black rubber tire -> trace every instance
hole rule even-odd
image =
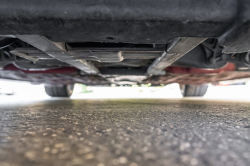
[[[201,97],[205,95],[207,91],[208,87],[208,85],[207,84],[204,84],[200,85],[180,85],[180,87],[183,97]]]
[[[45,85],[44,88],[45,86],[45,90],[46,94],[52,97],[70,97],[72,95],[74,87],[74,84],[70,84],[68,85],[56,86],[52,85],[54,86],[50,85]]]

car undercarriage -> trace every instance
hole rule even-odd
[[[93,86],[108,86],[112,84],[120,85],[147,84],[154,86],[175,83],[182,85],[200,85],[227,80],[250,78],[250,1],[246,0],[164,0],[155,1],[143,0],[138,1],[128,0],[122,1],[112,0],[102,1],[94,0],[90,1],[82,0],[67,1],[63,0],[59,1],[3,0],[0,10],[0,78],[5,79],[25,81],[44,84],[48,87],[71,85],[75,83],[80,83]]]

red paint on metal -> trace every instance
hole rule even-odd
[[[20,69],[13,65],[13,64],[9,64],[11,65],[7,65],[6,68],[5,66],[3,70],[17,71],[21,71],[25,73],[30,73],[34,74],[38,73],[37,74],[39,73],[46,74],[72,74],[77,72],[77,69],[73,67],[66,67],[54,69],[45,70],[41,71],[32,71]]]
[[[235,64],[231,63],[228,63],[227,65],[219,69],[212,69],[212,70],[196,68],[189,68],[179,67],[171,66],[166,68],[165,71],[172,73],[179,74],[202,74],[217,73],[221,73],[225,71],[234,71],[235,69]]]

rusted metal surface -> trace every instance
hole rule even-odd
[[[22,71],[0,71],[0,79],[5,79],[14,80],[25,81],[33,83],[37,83],[54,84],[65,84],[80,83],[91,86],[100,85],[110,85],[110,82],[107,80],[99,76],[95,75],[90,75],[70,74],[54,74],[40,73],[36,74],[32,73],[25,73]]]
[[[77,74],[52,74],[40,73],[36,74],[32,73],[25,73],[21,71],[0,71],[0,79],[5,79],[25,81],[35,83],[59,84],[81,83],[90,86],[103,85],[110,85],[111,83],[106,79],[99,76],[91,75],[84,75],[84,76]],[[141,82],[143,84],[151,83],[153,85],[157,85],[164,84],[164,85],[172,83],[189,84],[201,84],[222,81],[227,80],[231,80],[245,78],[250,78],[250,72],[230,71],[225,71],[221,73],[196,74],[172,74],[170,73],[166,75],[162,76],[153,76]]]
[[[112,79],[108,79],[95,75],[80,75],[76,68],[68,67],[61,68],[42,71],[34,71],[22,70],[18,68],[13,65],[9,65],[3,69],[5,70],[0,70],[0,78],[5,79],[25,81],[35,83],[60,84],[65,84],[80,83],[88,85],[109,85],[112,83],[119,84],[123,82],[124,80],[117,81],[115,75]],[[220,69],[214,70],[208,70],[193,68],[171,67],[165,69],[168,73],[162,76],[153,76],[148,78],[143,81],[137,81],[133,80],[134,83],[143,84],[151,83],[153,85],[157,85],[164,84],[164,85],[172,83],[189,84],[200,84],[216,82],[228,80],[240,79],[245,78],[250,78],[250,72],[246,71],[233,71],[235,68],[234,64],[229,64],[224,67]],[[133,76],[127,76],[126,82]]]
[[[150,83],[153,85],[157,85],[164,84],[164,85],[172,83],[189,84],[201,84],[215,82],[227,80],[231,80],[243,78],[250,78],[250,72],[232,71],[225,71],[221,73],[197,74],[172,74],[170,73],[166,75],[162,76],[154,76],[150,77],[142,82],[144,84]]]
[[[188,68],[173,66],[168,67],[164,70],[167,71],[168,73],[181,74],[202,74],[217,73],[221,73],[225,71],[235,71],[236,67],[235,68],[235,64],[231,63],[226,63],[228,64],[223,67],[218,69],[208,70],[208,69],[192,68]]]
[[[157,58],[149,67],[147,71],[147,74],[151,75],[164,75],[165,73],[164,69],[169,66],[183,56],[194,48],[205,40],[207,38],[188,37],[185,37],[181,38],[176,38],[164,52],[161,57]]]
[[[227,80],[231,80],[245,78],[250,78],[250,72],[246,71],[245,72],[239,71],[235,71],[235,64],[231,63],[228,63],[228,64],[221,68],[220,69],[210,70],[195,68],[187,68],[172,66],[165,69],[167,73],[166,75],[160,76],[152,76],[142,82],[145,83],[150,83],[153,85],[157,85],[164,84],[164,85],[172,83],[189,84],[200,84],[209,83]]]
[[[87,61],[83,59],[74,59],[68,52],[66,47],[64,46],[67,44],[60,42],[55,42],[51,41],[45,37],[44,36],[34,35],[16,35],[16,37],[25,42],[31,45],[44,52],[50,56],[54,58],[60,60],[58,61],[64,62],[79,69],[80,70],[88,74],[97,74],[100,72],[99,71],[92,63]],[[13,53],[16,55],[23,57],[25,57],[25,59],[28,59],[33,58],[19,51],[14,51]]]
[[[43,70],[25,70],[17,68],[15,65],[11,64],[10,64],[6,66],[5,66],[3,70],[8,71],[21,71],[28,74],[30,73],[31,74],[76,74],[78,70],[76,68],[72,67],[65,67],[53,69]]]

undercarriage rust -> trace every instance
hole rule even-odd
[[[10,65],[7,69],[0,72],[0,79],[6,79],[15,80],[26,81],[34,83],[57,84],[65,84],[80,83],[91,86],[104,85],[111,85],[111,82],[104,78],[96,75],[81,75],[72,68],[66,68],[69,72],[65,75],[65,68],[60,69],[54,69],[47,71],[27,71],[21,70]],[[217,73],[211,73],[211,71],[207,73],[201,73],[199,74],[195,73],[191,74],[185,73],[168,73],[163,76],[153,76],[148,78],[141,82],[142,84],[146,84],[150,83],[152,85],[164,85],[172,83],[189,84],[200,84],[217,82],[221,81],[238,79],[245,78],[250,78],[250,72],[246,71],[245,72],[241,71],[230,71],[232,66],[233,65],[224,68],[224,70],[217,71]],[[200,68],[196,70],[201,70]],[[191,71],[193,70],[188,70]]]
[[[147,79],[142,82],[143,84],[147,84],[149,83],[152,85],[164,85],[173,83],[186,84],[199,84],[210,83],[228,80],[240,79],[245,78],[249,78],[250,76],[250,72],[232,71],[227,71],[220,73],[200,74],[169,74],[162,76],[153,76]]]
[[[231,63],[229,63],[223,67],[219,69],[210,70],[195,68],[188,68],[172,66],[165,69],[167,73],[167,74],[163,76],[153,76],[143,81],[144,85],[149,83],[153,85],[159,85],[164,84],[164,85],[172,83],[187,84],[200,84],[217,82],[221,81],[238,79],[245,78],[249,78],[250,76],[250,72],[246,71],[245,72],[241,71],[235,71],[235,64]]]
[[[213,69],[211,70],[207,69],[193,68],[189,68],[174,66],[168,67],[164,70],[167,71],[168,73],[181,74],[203,74],[216,73],[220,73],[226,71],[234,71],[236,67],[235,68],[235,64],[231,63],[227,63],[224,67],[217,69]]]
[[[52,84],[65,84],[80,83],[91,86],[102,85],[106,85],[106,86],[110,85],[110,82],[104,78],[96,75],[81,75],[72,68],[66,68],[66,69],[68,73],[62,68],[63,69],[53,69],[49,71],[24,71],[19,69],[13,68],[11,69],[13,70],[4,70],[0,72],[0,79],[4,79],[15,80],[24,81],[33,83]],[[70,69],[71,70],[67,70],[68,69]]]

